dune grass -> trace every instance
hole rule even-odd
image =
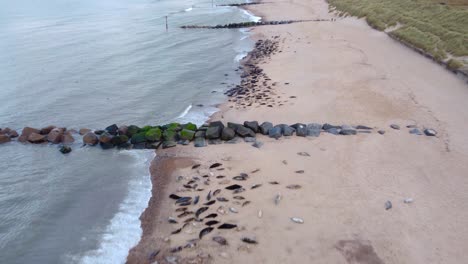
[[[446,62],[451,61],[451,66],[460,68],[468,65],[467,59],[462,57],[468,56],[468,0],[329,0],[332,9],[338,12],[342,15],[347,14],[361,18],[365,17],[368,23],[373,27],[380,30],[385,30],[391,35],[404,42],[422,50],[434,57],[434,59],[440,62]]]

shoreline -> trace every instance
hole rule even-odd
[[[424,95],[425,90],[417,89],[425,82],[417,81],[418,76],[429,78],[436,72],[455,87],[453,93],[465,96],[462,84],[436,69],[412,50],[405,52],[400,42],[390,43],[378,35],[366,46],[364,36],[375,33],[357,19],[351,18],[339,23],[346,28],[341,29],[331,23],[318,29],[305,25],[288,25],[272,28],[253,29],[251,37],[254,41],[281,34],[282,52],[258,64],[274,82],[289,83],[276,88],[279,94],[294,95],[299,100],[270,108],[235,108],[235,104],[229,100],[219,106],[220,110],[212,115],[208,121],[270,120],[279,123],[294,120],[313,120],[339,123],[363,121],[387,130],[386,135],[359,135],[351,139],[326,135],[316,139],[300,140],[295,138],[276,140],[261,138],[267,145],[259,151],[246,144],[224,145],[210,145],[208,152],[203,148],[175,148],[161,151],[157,154],[172,156],[160,164],[166,180],[177,174],[188,178],[195,173],[189,168],[196,160],[202,164],[198,174],[205,174],[210,163],[221,162],[225,173],[232,176],[245,172],[264,185],[257,193],[249,189],[244,196],[253,204],[244,208],[234,204],[240,213],[227,213],[224,217],[239,227],[231,233],[212,232],[223,234],[230,246],[219,246],[209,239],[200,240],[186,249],[176,249],[194,235],[192,228],[173,236],[168,234],[176,227],[166,222],[175,206],[169,205],[168,191],[179,190],[177,181],[166,182],[166,189],[158,189],[154,182],[158,177],[152,169],[153,194],[158,191],[161,199],[156,203],[151,202],[142,217],[143,236],[139,244],[131,250],[127,263],[173,263],[255,263],[298,262],[306,259],[328,263],[354,263],[352,259],[359,258],[365,263],[454,263],[463,257],[462,245],[468,230],[456,222],[456,229],[450,227],[446,219],[435,223],[426,219],[434,220],[446,215],[456,216],[456,208],[468,200],[461,192],[468,183],[462,176],[468,168],[460,163],[468,151],[467,142],[452,127],[464,118],[447,118],[447,113],[453,112]],[[411,89],[387,76],[397,76],[400,72],[380,61],[380,54],[371,47],[377,43],[398,55],[390,64],[397,65],[399,59],[408,56],[410,60],[425,69],[413,77],[403,75],[412,85]],[[286,13],[281,8],[291,8],[293,14],[304,17],[311,8],[299,11],[293,4],[275,2],[270,5],[249,5],[243,7],[256,16],[273,16]],[[392,123],[403,125],[423,124],[435,127],[442,134],[434,141],[401,133],[387,127]],[[351,81],[331,82],[327,71],[337,71]],[[156,246],[159,253],[150,259],[151,252],[140,248],[143,240]],[[250,245],[240,242],[240,235],[248,235],[258,240],[259,245]],[[296,73],[305,66],[311,67],[311,71],[326,80],[313,76],[301,76]],[[297,51],[318,61],[320,68],[296,56]],[[272,201],[279,191],[284,197],[284,206],[275,206]],[[428,236],[441,228],[451,234],[436,234],[428,243]],[[288,219],[293,216],[305,220],[303,225],[294,224]],[[174,156],[186,160],[183,166],[174,166]],[[438,256],[421,249],[421,244],[430,249],[438,249]],[[441,84],[434,79],[430,92],[438,94],[436,88]],[[322,1],[312,1],[313,8],[324,9]],[[403,199],[416,197],[416,204],[404,204]],[[393,201],[393,210],[384,210],[386,201]],[[332,59],[334,64],[321,60],[316,53]],[[346,45],[334,40],[335,34],[345,39]],[[269,186],[267,181],[277,180],[281,186]],[[285,186],[301,185],[298,190],[284,189]],[[441,124],[440,119],[433,111],[445,117],[445,125]],[[433,190],[433,183],[445,186],[439,190]],[[370,68],[385,77],[376,78]],[[252,63],[247,56],[241,65]],[[157,213],[151,219],[147,209]],[[336,108],[325,103],[339,104],[342,108]],[[452,180],[449,184],[443,179],[450,175]],[[340,90],[340,86],[345,86],[353,90]],[[449,197],[454,194],[458,197],[457,202]],[[443,208],[436,205],[453,203]],[[460,219],[468,219],[468,215],[462,214]],[[283,239],[283,246],[274,242]],[[213,188],[224,187],[218,182]],[[394,89],[381,91],[377,87]],[[199,230],[200,226],[194,224],[193,229]],[[435,175],[426,171],[438,171]],[[298,154],[307,153],[305,158]]]
[[[169,149],[163,153],[159,153],[151,163],[150,170],[151,183],[152,183],[151,197],[146,208],[140,217],[142,232],[141,238],[137,245],[130,249],[127,259],[127,263],[146,263],[152,260],[151,254],[157,255],[157,252],[162,248],[154,248],[152,245],[155,239],[161,239],[153,237],[153,234],[159,223],[166,222],[165,219],[160,217],[165,213],[162,203],[168,195],[170,183],[170,179],[169,178],[177,168],[182,168],[186,166],[190,166],[193,162],[191,158],[177,157],[173,154],[173,150]]]

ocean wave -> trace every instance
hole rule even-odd
[[[128,195],[120,205],[117,214],[113,217],[99,241],[98,249],[86,252],[77,256],[67,256],[67,262],[85,264],[99,263],[106,264],[125,263],[128,255],[128,251],[138,243],[142,234],[141,224],[139,217],[146,208],[151,195],[152,185],[148,170],[149,164],[155,155],[153,151],[120,151],[118,155],[128,155],[133,157],[135,161],[133,165],[135,170],[138,174],[130,180],[129,184]]]
[[[256,16],[250,12],[244,9],[241,9],[244,14],[248,17],[250,21],[257,22],[261,21],[261,17]]]
[[[198,108],[200,109],[188,111],[186,115],[184,117],[180,117],[175,120],[181,123],[185,123],[190,122],[195,124],[198,126],[202,125],[208,120],[210,116],[219,111],[219,109],[215,107],[209,106],[208,107]]]
[[[248,52],[243,52],[238,54],[237,54],[235,58],[233,59],[237,62],[239,62],[243,59],[248,55]]]
[[[176,118],[182,118],[186,116],[192,107],[192,104],[191,104]]]

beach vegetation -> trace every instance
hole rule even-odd
[[[463,67],[463,63],[458,60],[451,58],[453,59],[450,59],[447,63],[447,67],[452,70],[456,70],[462,67]]]
[[[365,18],[369,25],[379,30],[384,30],[397,39],[430,55],[438,62],[449,62],[449,57],[459,57],[468,56],[468,0],[450,0],[446,1],[422,0],[329,0],[333,10],[338,12],[347,14],[361,18]],[[461,67],[465,65],[462,61],[457,60],[458,63],[451,62],[451,65]]]

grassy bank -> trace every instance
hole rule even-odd
[[[365,17],[368,23],[373,27],[380,30],[385,30],[394,37],[410,45],[415,47],[432,56],[437,62],[445,62],[450,69],[468,68],[468,0],[442,0],[438,1],[432,0],[329,0],[332,9],[343,15],[348,14],[359,17]]]

